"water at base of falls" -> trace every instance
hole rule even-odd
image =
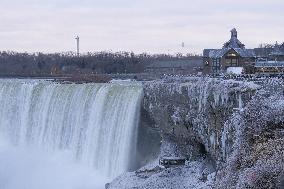
[[[23,148],[6,145],[7,146],[2,145],[0,152],[0,188],[3,189],[104,189],[105,183],[110,182],[111,178],[102,175],[96,170],[89,166],[74,162],[68,155],[68,153],[64,154],[65,153],[51,154],[37,149]]]
[[[135,157],[135,147],[136,143],[139,111],[142,95],[142,88],[138,83],[120,84],[59,84],[48,81],[30,80],[0,80],[0,185],[0,189],[89,189],[104,188],[104,184],[116,176],[128,170],[130,161]]]

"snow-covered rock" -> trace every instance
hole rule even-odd
[[[239,80],[204,77],[170,77],[159,80],[143,82],[144,93],[143,110],[152,122],[150,126],[159,131],[162,136],[159,157],[185,157],[190,161],[187,165],[174,168],[164,169],[159,168],[157,160],[135,172],[127,173],[122,175],[109,184],[109,188],[185,188],[278,188],[282,178],[284,183],[284,148],[284,93],[283,95],[284,85],[283,79],[273,78],[269,79],[265,78],[243,79]]]
[[[222,149],[222,139],[223,125],[228,118],[236,111],[241,110],[261,86],[252,82],[219,79],[213,78],[189,77],[187,78],[172,78],[147,82],[143,82],[145,96],[143,107],[150,115],[155,122],[155,126],[159,128],[163,136],[173,136],[171,137],[166,137],[165,141],[171,138],[171,144],[174,140],[181,152],[180,154],[192,159],[198,154],[199,148],[205,147],[205,150],[211,154],[213,158],[217,160],[224,152]]]
[[[203,189],[207,189],[212,188],[214,183],[215,173],[205,173],[203,167],[204,162],[193,161],[195,162],[191,162],[185,166],[165,169],[156,167],[151,169],[146,170],[142,168],[142,172],[141,170],[124,174],[117,178],[109,185],[108,189],[134,189],[132,188],[139,189],[166,189],[164,188],[173,189],[181,189],[188,188]]]

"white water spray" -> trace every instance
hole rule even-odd
[[[79,163],[93,168],[106,176],[112,178],[128,170],[131,158],[135,158],[135,150],[140,106],[143,90],[139,84],[129,84],[125,85],[113,84],[59,84],[49,81],[29,80],[0,80],[0,134],[1,138],[14,146],[22,146],[33,149],[36,148],[47,154],[55,154],[59,152],[67,153],[69,158],[74,160]]]

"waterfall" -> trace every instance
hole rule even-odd
[[[72,157],[76,161],[90,166],[102,173],[112,178],[128,170],[130,161],[135,157],[135,148],[140,106],[143,90],[139,83],[119,84],[112,83],[104,84],[66,84],[40,80],[18,80],[14,79],[8,80],[0,80],[0,81],[0,136],[7,139],[12,145],[19,146],[38,147],[49,153],[61,151],[67,151]]]

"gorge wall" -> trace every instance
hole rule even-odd
[[[146,125],[159,133],[161,140],[159,157],[184,157],[191,161],[201,157],[205,157],[209,159],[216,173],[214,184],[216,188],[245,188],[249,187],[254,188],[272,188],[278,186],[283,167],[284,158],[283,139],[284,127],[283,123],[284,117],[283,79],[260,79],[252,81],[245,81],[227,80],[215,78],[203,78],[197,77],[179,78],[171,77],[161,80],[149,81],[143,82],[144,94],[144,99],[142,107],[142,125]],[[278,164],[278,168],[274,167]],[[269,163],[265,162],[267,159]]]
[[[149,114],[154,123],[154,127],[158,127],[161,132],[162,138],[178,144],[178,148],[174,152],[164,151],[161,153],[177,153],[175,154],[162,154],[169,156],[185,156],[190,159],[200,151],[207,152],[216,160],[219,158],[225,158],[230,148],[230,142],[224,144],[223,128],[226,121],[233,113],[242,109],[260,87],[260,86],[250,82],[242,82],[230,80],[223,80],[208,78],[188,78],[178,81],[172,78],[167,80],[153,81],[144,83],[144,98],[143,107]]]

